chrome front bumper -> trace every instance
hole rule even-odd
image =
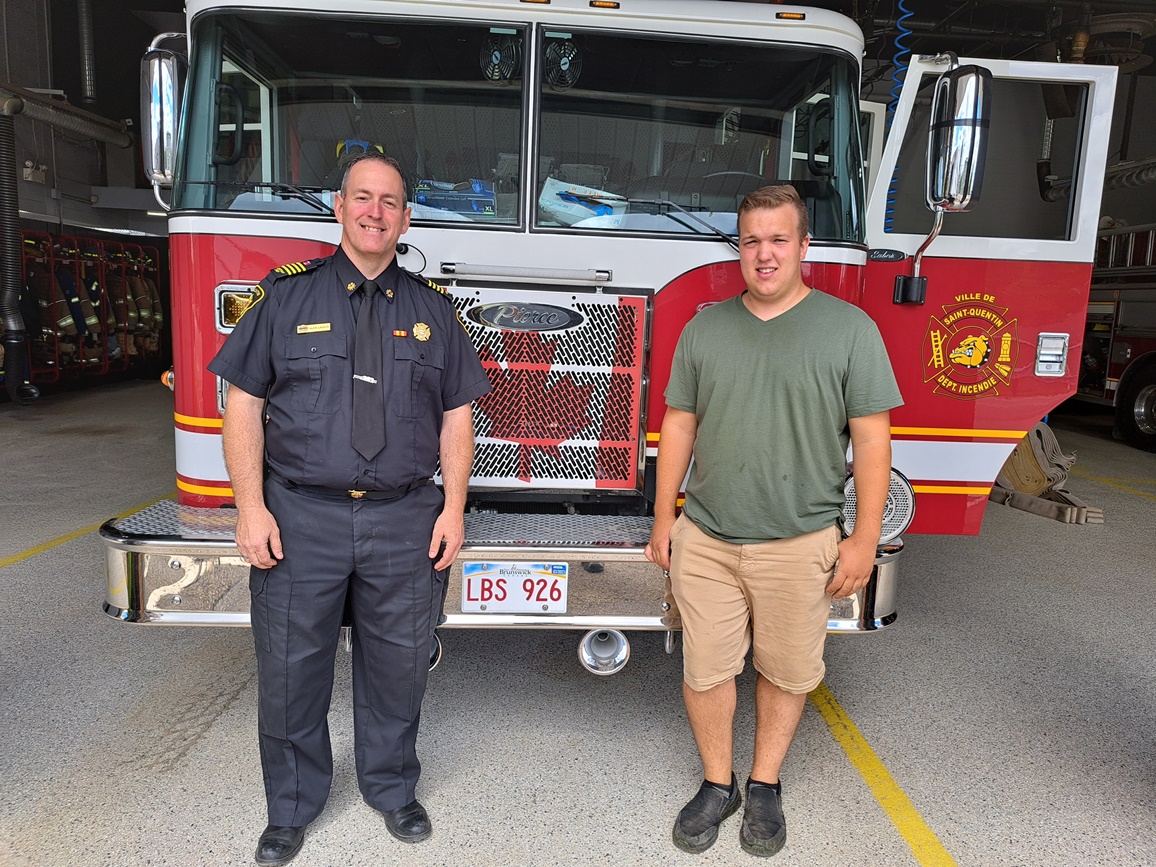
[[[493,628],[677,630],[681,624],[670,604],[662,571],[642,556],[653,522],[646,517],[466,514],[466,543],[451,570],[443,628]],[[242,561],[234,544],[235,510],[192,508],[170,500],[158,503],[127,517],[108,521],[98,531],[106,544],[107,595],[103,608],[108,615],[125,622],[185,625],[249,626],[248,564]],[[570,569],[568,606],[565,614],[462,612],[462,561],[568,562]],[[898,540],[880,549],[872,579],[856,596],[833,601],[827,631],[834,633],[869,632],[894,622],[899,556],[904,545]]]

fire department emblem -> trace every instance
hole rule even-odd
[[[413,327],[413,336],[419,341],[424,342],[429,340],[431,335],[431,328],[426,324],[418,321]]]
[[[932,317],[923,342],[922,352],[924,383],[935,382],[934,393],[962,400],[972,400],[999,395],[1001,387],[1008,387],[1018,359],[1018,319],[1008,319],[1008,308],[997,306],[995,295],[981,293],[958,294],[951,303],[943,306],[943,314]]]

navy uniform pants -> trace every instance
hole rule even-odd
[[[278,522],[285,557],[269,570],[250,569],[252,623],[257,656],[259,739],[270,825],[305,826],[320,814],[330,791],[333,763],[327,717],[331,699],[337,643],[348,596],[353,620],[353,689],[356,767],[362,796],[375,810],[393,810],[414,800],[420,767],[415,748],[422,700],[426,688],[433,631],[441,611],[447,573],[435,571],[428,552],[433,526],[445,503],[441,492],[431,484],[392,500],[329,500],[313,497],[270,480],[265,483],[266,504]]]

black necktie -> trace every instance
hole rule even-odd
[[[385,407],[383,386],[380,379],[384,376],[381,329],[374,303],[379,288],[376,282],[367,279],[359,288],[363,295],[356,319],[354,343],[354,363],[352,405],[352,445],[364,459],[371,460],[385,447]]]

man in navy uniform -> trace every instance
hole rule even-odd
[[[284,865],[300,851],[306,826],[320,814],[330,790],[333,760],[327,723],[339,630],[348,604],[353,626],[353,681],[356,768],[363,798],[383,815],[390,834],[406,842],[417,843],[433,833],[429,817],[414,793],[420,770],[415,745],[433,638],[450,566],[464,540],[463,516],[473,452],[471,402],[491,389],[484,370],[448,296],[436,286],[399,268],[394,253],[410,217],[403,177],[395,161],[372,150],[349,163],[334,212],[342,227],[340,247],[332,257],[277,268],[257,285],[255,299],[208,368],[230,383],[223,433],[225,457],[238,511],[236,546],[248,562],[259,685],[259,738],[269,822],[258,843],[255,859],[259,865]],[[440,461],[444,493],[430,483]]]

